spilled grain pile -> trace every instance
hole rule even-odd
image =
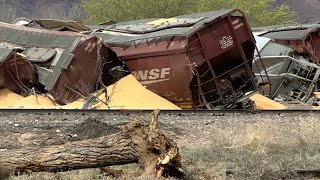
[[[17,94],[7,89],[0,89],[0,108],[7,108],[11,106],[13,106],[14,103],[18,101],[23,99],[24,97]]]
[[[287,107],[278,102],[277,102],[266,97],[258,93],[254,95],[249,98],[253,101],[254,101],[256,110],[257,109],[264,110],[279,110],[286,109]]]
[[[106,97],[105,93],[101,94],[98,98],[100,101],[95,103],[93,106],[94,109],[150,109],[150,110],[159,108],[160,109],[181,109],[175,105],[171,102],[146,89],[133,75],[128,75],[117,82],[107,87],[108,101]],[[85,103],[86,103],[84,99],[79,99],[74,102],[64,106],[60,106],[60,108],[67,109],[79,109],[83,107]]]
[[[158,109],[156,108],[163,109],[181,109],[175,105],[171,102],[146,89],[133,75],[128,75],[117,82],[107,87],[108,99],[108,106],[112,109]],[[109,108],[103,103],[101,102],[97,104],[96,103],[95,108],[100,109],[105,109]],[[104,93],[98,98],[106,102],[106,97]]]
[[[42,109],[40,108],[46,109],[57,108],[58,104],[52,99],[49,96],[45,95],[31,95],[29,96],[24,98],[20,100],[13,104],[12,108],[17,108],[34,109]]]
[[[181,109],[175,105],[171,102],[146,89],[134,76],[128,75],[112,85],[108,86],[107,90],[108,96],[108,101],[104,93],[97,98],[101,100],[94,102],[92,107],[96,109],[150,109],[150,110],[159,108],[160,109]],[[14,108],[37,109],[50,109],[54,108],[69,109],[81,109],[85,105],[86,101],[83,99],[79,99],[67,105],[60,105],[47,95],[31,95],[27,97],[23,97],[12,92],[6,89],[2,89],[0,92],[0,100],[1,108]]]

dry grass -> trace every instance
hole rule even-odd
[[[239,122],[221,123],[208,124],[205,129],[199,129],[199,133],[205,134],[210,131],[211,142],[208,141],[204,148],[188,148],[186,145],[182,150],[185,160],[192,163],[198,168],[202,169],[205,174],[210,174],[212,178],[215,177],[225,178],[227,170],[231,170],[236,173],[235,176],[239,178],[252,179],[273,179],[288,178],[294,175],[291,170],[300,169],[318,169],[320,162],[320,123],[318,119],[303,119],[299,122],[277,122],[268,119],[253,123]],[[201,145],[199,142],[195,144]]]
[[[10,177],[11,171],[8,167],[5,167],[0,165],[0,179],[3,180],[8,179]]]
[[[234,120],[226,122],[215,122],[204,124],[199,123],[184,129],[183,134],[176,137],[181,150],[184,167],[187,175],[186,179],[223,179],[227,178],[226,171],[232,170],[232,174],[228,174],[236,179],[271,179],[292,178],[296,177],[292,170],[299,169],[318,169],[320,162],[320,121],[316,117],[309,119],[303,119],[293,122],[288,121],[284,122],[278,122],[272,119],[266,119],[256,122],[251,122],[238,120]],[[36,173],[31,176],[27,176],[11,177],[10,180],[29,180],[33,179],[37,180],[44,179],[74,180],[91,179],[117,179],[101,175],[97,169],[85,170],[52,174],[44,173]],[[149,176],[144,176],[140,170],[138,165],[129,165],[127,166],[118,166],[114,168],[123,170],[127,175],[118,179],[135,179],[148,180],[153,178]]]

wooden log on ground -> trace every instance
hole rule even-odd
[[[136,119],[132,121],[124,127],[122,132],[93,139],[79,141],[69,142],[65,144],[38,148],[33,147],[29,148],[10,150],[4,151],[0,153],[0,165],[6,167],[10,167],[13,172],[56,172],[88,168],[95,168],[116,165],[120,165],[132,163],[140,163],[147,174],[153,174],[158,177],[168,173],[179,173],[179,169],[181,165],[179,150],[176,143],[164,133],[159,131],[157,122],[159,110],[152,112],[152,118],[149,125],[144,125],[141,121]]]

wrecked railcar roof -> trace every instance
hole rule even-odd
[[[92,34],[96,36],[100,37],[108,44],[114,44],[129,43],[133,41],[137,41],[146,39],[157,38],[170,37],[175,36],[186,37],[190,36],[200,30],[206,24],[211,23],[218,19],[231,13],[236,13],[238,10],[230,9],[225,10],[215,11],[209,12],[178,16],[171,18],[166,19],[164,18],[153,18],[124,22],[105,27],[94,32]]]
[[[309,34],[314,31],[318,30],[320,28],[320,24],[316,23],[312,24],[308,24],[292,25],[279,25],[260,27],[255,27],[251,28],[254,33],[257,33],[258,36],[262,36],[273,39],[298,39],[302,40],[303,39]]]
[[[14,49],[6,48],[1,48],[0,46],[0,63],[4,61],[7,57],[13,50]]]
[[[72,31],[76,32],[87,31],[91,29],[80,22],[76,21],[67,21],[51,19],[36,19],[38,20],[33,20],[42,27],[46,29],[54,30],[59,31],[69,30]]]
[[[75,41],[80,41],[81,36],[82,37],[89,37],[89,36],[71,32],[62,32],[46,30],[26,27],[22,26],[19,26],[0,22],[0,41],[29,47],[31,46],[44,47],[48,47],[53,48],[51,47],[67,48]],[[71,46],[70,50],[73,48]]]
[[[312,32],[317,31],[320,27],[320,25],[302,25],[304,26],[288,27],[281,28],[269,30],[259,35],[262,36],[267,37],[273,39],[285,39],[292,40],[297,39],[301,40],[305,38]]]
[[[50,30],[59,31],[69,31],[78,32],[87,31],[91,29],[82,23],[77,21],[68,21],[53,19],[36,19],[32,20],[24,18],[17,18],[13,23],[13,24],[25,26],[27,27],[42,28]]]
[[[283,27],[279,28],[271,29],[267,27],[265,28],[260,28],[260,33],[256,33],[257,35],[273,39],[274,40],[279,43],[292,47],[302,55],[314,62],[318,63],[320,60],[320,53],[319,55],[320,47],[320,39],[319,35],[320,31],[320,25],[318,24],[304,24],[306,25],[294,26]]]

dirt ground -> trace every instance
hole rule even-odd
[[[320,162],[320,146],[318,141],[320,137],[320,114],[312,112],[293,112],[289,113],[203,113],[196,114],[184,113],[159,114],[160,125],[160,129],[176,139],[181,151],[183,164],[187,179],[223,179],[227,178],[238,179],[265,179],[298,178],[293,170],[300,169],[318,169]],[[35,113],[0,112],[1,116],[0,127],[0,152],[30,146],[39,147],[101,136],[117,132],[132,118],[138,118],[147,122],[149,118],[148,112],[135,113],[131,112],[119,113],[96,112],[92,113],[71,113],[55,112]],[[35,173],[30,176],[11,176],[11,180],[23,179],[111,179],[103,175],[96,169],[84,170],[51,174],[47,173]],[[138,165],[115,166],[114,169],[122,169],[128,176],[119,179],[151,179],[141,176]]]

